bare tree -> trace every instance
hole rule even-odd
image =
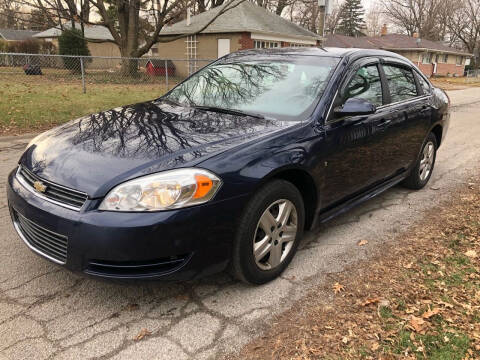
[[[135,58],[140,57],[147,53],[156,42],[169,42],[187,36],[187,34],[170,37],[166,39],[159,35],[164,26],[177,20],[179,15],[184,12],[186,8],[194,5],[196,0],[32,0],[11,0],[23,5],[39,10],[51,17],[56,18],[56,22],[60,27],[66,21],[70,22],[74,28],[79,23],[83,34],[85,25],[92,24],[106,26],[113,38],[112,42],[118,45],[122,58]],[[204,26],[194,33],[199,33],[209,26],[217,17],[222,15],[247,0],[226,0],[212,19]],[[121,63],[124,74],[137,74],[137,63],[132,60],[126,60]],[[91,21],[89,16],[92,9],[100,15],[100,21]]]
[[[377,3],[373,3],[370,7],[366,14],[365,19],[367,30],[368,36],[377,36],[381,35],[381,30],[383,26],[386,22],[380,7],[379,7]]]
[[[288,7],[289,15],[289,19],[299,25],[313,32],[318,33],[318,28],[319,26],[321,13],[318,4],[318,0],[295,0]],[[339,8],[340,6],[338,0],[333,0],[331,5],[332,9],[331,14],[327,15],[325,21],[325,33],[334,33],[338,27],[339,21]]]
[[[338,1],[331,3],[332,9],[331,7],[331,12],[326,17],[325,25],[326,33],[330,33],[331,34],[336,33],[340,23],[340,11],[342,3]]]
[[[466,50],[470,53],[475,54],[479,51],[480,45],[480,0],[460,0],[452,10],[452,14],[447,24],[452,40],[460,40]]]
[[[448,13],[448,9],[452,7],[449,0],[382,0],[384,15],[394,24],[400,29],[410,36],[417,32],[420,37],[432,40],[442,40],[446,32],[445,17]]]
[[[24,14],[20,10],[20,5],[16,3],[12,0],[0,0],[0,28],[22,28],[24,21]]]

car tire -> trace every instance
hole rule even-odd
[[[259,285],[271,281],[279,276],[288,266],[295,254],[303,234],[305,219],[305,214],[303,198],[299,191],[292,183],[282,180],[273,180],[258,190],[245,208],[240,220],[234,243],[230,269],[233,276],[246,283]]]
[[[410,174],[402,183],[402,185],[409,189],[418,190],[422,189],[428,182],[433,172],[436,158],[436,154],[438,146],[436,138],[434,134],[430,133],[424,143],[416,163]]]

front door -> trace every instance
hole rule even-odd
[[[362,192],[372,185],[376,181],[375,171],[379,167],[382,156],[381,152],[384,145],[384,126],[389,116],[389,109],[383,108],[385,93],[382,83],[378,61],[377,60],[354,67],[353,73],[342,86],[332,108],[343,105],[348,98],[360,98],[370,102],[379,108],[374,114],[358,116],[338,117],[333,109],[325,126],[325,152],[324,156],[326,168],[324,186],[322,192],[323,206],[328,206]]]

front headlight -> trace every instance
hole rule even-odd
[[[156,211],[180,208],[194,205],[204,203],[212,199],[221,184],[221,180],[217,176],[206,170],[190,168],[173,170],[150,175],[129,181],[119,185],[110,191],[100,205],[99,210],[116,211]]]

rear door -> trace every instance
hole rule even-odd
[[[385,145],[383,159],[385,168],[383,171],[385,178],[391,177],[406,171],[412,164],[415,160],[424,139],[430,123],[431,111],[429,96],[422,87],[413,69],[409,65],[399,62],[383,62],[382,67],[386,84],[388,103],[383,107],[391,113],[389,121],[385,126]]]

